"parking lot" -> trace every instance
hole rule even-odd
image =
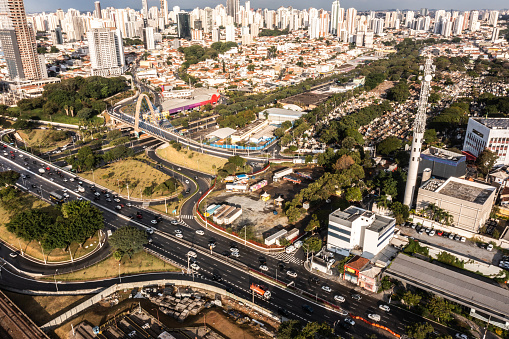
[[[479,247],[474,243],[468,240],[468,239],[464,242],[449,239],[448,237],[440,236],[436,234],[433,236],[429,236],[425,231],[421,234],[412,228],[403,226],[401,229],[401,233],[410,237],[413,237],[423,243],[427,243],[453,253],[461,254],[467,257],[487,263],[492,264],[497,264],[501,258],[502,254],[498,253],[496,249],[489,251]],[[451,231],[455,231],[454,230],[451,226]]]

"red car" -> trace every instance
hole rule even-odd
[[[437,231],[437,236],[442,236],[443,235],[443,231]]]

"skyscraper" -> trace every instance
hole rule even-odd
[[[142,0],[142,14],[144,19],[147,19],[148,17],[148,4],[147,0]]]
[[[125,71],[125,61],[122,38],[121,32],[117,29],[100,27],[98,28],[92,28],[87,34],[90,58],[92,69],[92,75],[102,76],[119,75]]]
[[[341,13],[340,1],[339,0],[335,0],[332,4],[331,17],[331,26],[330,33],[336,36],[338,35],[338,26],[339,22],[344,20],[343,19]]]
[[[161,14],[164,19],[164,23],[166,26],[169,22],[168,17],[168,4],[167,0],[160,0],[160,8]]]
[[[239,11],[240,7],[240,1],[238,0],[227,0],[226,8],[227,10],[227,15],[233,17],[235,22],[236,19],[236,16]]]
[[[94,13],[96,18],[101,19],[102,19],[102,17],[100,1],[95,1],[95,9]]]
[[[190,16],[189,13],[181,12],[183,13],[178,13],[177,18],[178,37],[182,39],[186,39],[190,41],[191,37]]]
[[[10,78],[15,79],[39,80],[47,77],[42,57],[37,54],[37,47],[34,33],[27,21],[23,0],[0,0],[0,40],[5,57]]]

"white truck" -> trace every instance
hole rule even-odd
[[[45,174],[45,169],[44,168],[40,168],[38,169],[39,173],[43,174],[44,172]]]

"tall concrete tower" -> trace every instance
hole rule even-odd
[[[422,80],[421,91],[416,115],[413,127],[413,138],[406,187],[404,197],[404,204],[411,207],[414,195],[416,184],[422,144],[426,123],[426,112],[428,101],[430,85],[435,67],[432,62],[431,55],[426,60],[424,67],[422,65],[420,70],[424,69],[424,77]]]

